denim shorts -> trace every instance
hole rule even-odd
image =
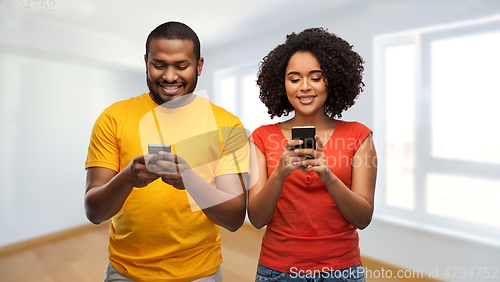
[[[277,271],[266,267],[260,264],[258,264],[255,282],[275,281],[286,282],[365,282],[362,265],[354,266],[338,270],[330,270],[326,272],[313,272],[295,271],[291,268],[292,272],[288,273]]]

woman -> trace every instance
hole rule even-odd
[[[293,111],[294,117],[284,122],[258,127],[251,136],[258,173],[252,173],[254,184],[249,192],[248,212],[251,223],[259,229],[267,225],[262,245],[256,277],[256,281],[310,281],[304,278],[318,278],[322,281],[365,281],[362,272],[357,230],[366,228],[372,219],[376,176],[376,155],[370,129],[360,123],[341,121],[342,112],[354,104],[354,100],[362,90],[363,60],[346,41],[321,28],[315,28],[288,35],[285,43],[278,46],[267,55],[261,63],[257,83],[260,88],[260,98],[267,107],[271,117],[286,115]],[[302,141],[292,140],[291,129],[295,126],[315,126],[317,149],[293,149]]]

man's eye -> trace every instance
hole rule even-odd
[[[177,68],[180,70],[184,70],[188,68],[188,66],[178,66]]]
[[[166,67],[162,65],[155,65],[153,66],[157,69],[163,69]]]

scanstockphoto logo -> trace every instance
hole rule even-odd
[[[291,276],[293,278],[307,278],[311,279],[315,278],[332,279],[344,279],[346,280],[351,279],[356,280],[361,278],[372,279],[385,279],[389,278],[406,279],[421,279],[425,277],[423,271],[413,270],[403,270],[393,271],[389,269],[372,269],[361,266],[356,266],[345,269],[337,270],[330,267],[324,267],[320,270],[299,270],[295,267],[290,268]],[[430,274],[428,278],[431,278]]]
[[[345,269],[340,270],[336,270],[328,267],[324,267],[320,270],[300,270],[296,267],[290,267],[291,278],[310,279],[318,278],[329,279],[359,279],[364,277],[364,270],[361,266],[359,267],[353,267]]]
[[[240,195],[248,190],[240,179],[224,189],[215,189],[215,175],[226,174],[235,174],[249,172],[250,153],[248,139],[250,132],[241,127],[221,127],[216,124],[217,114],[213,112],[211,103],[206,97],[206,92],[196,93],[199,97],[190,103],[190,112],[185,112],[182,102],[175,99],[157,107],[150,112],[143,116],[139,124],[139,128],[142,151],[147,164],[151,161],[154,154],[161,150],[166,152],[164,160],[169,162],[161,171],[151,171],[166,178],[181,178],[192,211],[203,209],[222,203]],[[212,185],[200,186],[200,178]],[[214,189],[208,194],[206,187]],[[204,191],[201,187],[205,187]]]

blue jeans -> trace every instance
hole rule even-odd
[[[326,272],[315,272],[315,273],[299,271],[295,271],[291,268],[292,272],[288,273],[277,271],[266,267],[260,264],[258,264],[255,282],[273,281],[288,282],[363,282],[365,281],[363,273],[362,265],[353,266],[348,268],[337,270],[329,270]]]

